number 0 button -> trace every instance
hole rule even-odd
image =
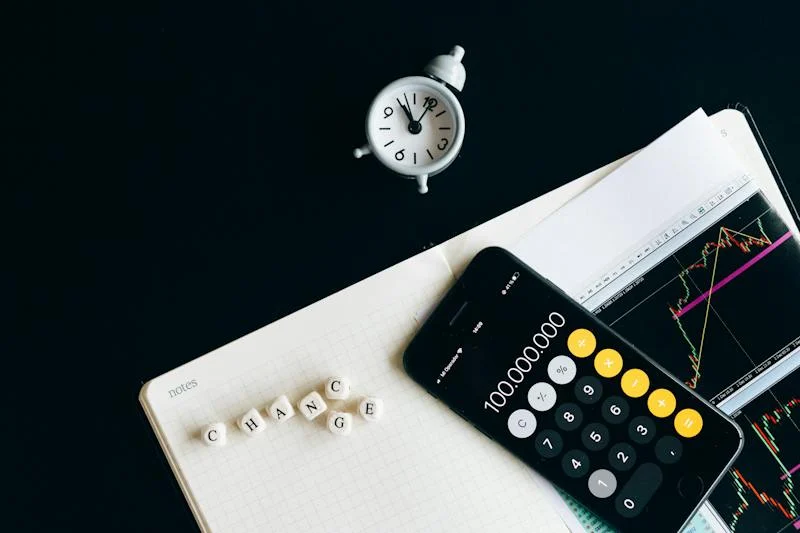
[[[558,407],[555,412],[555,421],[557,426],[564,431],[571,431],[576,429],[582,424],[582,412],[578,406],[573,403],[565,403]]]
[[[553,430],[548,429],[540,432],[535,439],[535,447],[538,453],[544,458],[552,458],[558,455],[561,451],[563,447],[563,440],[557,432]]]
[[[590,463],[587,454],[579,450],[569,450],[564,456],[562,460],[562,467],[566,475],[572,478],[579,478],[585,475],[589,471]]]

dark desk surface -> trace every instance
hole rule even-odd
[[[11,276],[3,276],[13,334],[4,389],[12,406],[15,485],[14,504],[30,529],[102,524],[107,530],[190,531],[196,526],[136,401],[141,383],[640,147],[701,105],[711,113],[738,101],[749,104],[789,188],[800,197],[800,115],[797,104],[799,58],[793,15],[732,9],[696,11],[681,7],[591,13],[571,4],[561,13],[531,3],[523,12],[493,7],[477,12],[452,4],[370,4],[362,7],[284,8],[236,2],[205,7],[138,4],[127,11],[79,13],[66,5],[28,17],[18,26],[25,35],[11,65],[11,85],[21,91],[8,110],[20,123],[12,159],[19,164],[10,188]],[[380,88],[397,77],[419,73],[428,59],[458,43],[466,48],[467,83],[462,98],[468,125],[462,156],[443,175],[431,179],[431,194],[419,196],[411,183],[391,175],[372,160],[353,160],[351,150],[364,142],[363,121],[368,104]]]

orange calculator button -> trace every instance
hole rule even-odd
[[[676,405],[676,399],[673,393],[666,389],[661,388],[655,390],[649,395],[647,403],[649,411],[655,416],[659,418],[665,418],[669,416],[675,411]]]
[[[608,378],[612,378],[619,374],[623,366],[622,356],[616,350],[610,349],[603,349],[595,356],[594,365],[596,372],[603,377]]]
[[[644,395],[648,391],[650,383],[649,378],[645,372],[639,369],[630,369],[624,373],[621,379],[621,387],[624,393],[629,397],[638,398]]]
[[[593,353],[596,347],[596,339],[592,332],[586,329],[575,329],[569,336],[567,342],[570,353],[574,356],[579,358],[583,358],[587,357]]]
[[[681,436],[687,438],[693,437],[700,433],[703,426],[703,420],[701,415],[696,410],[689,408],[679,411],[674,420],[674,426],[677,433]]]

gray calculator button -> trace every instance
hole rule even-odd
[[[514,437],[522,439],[529,437],[533,434],[536,428],[537,422],[535,417],[531,411],[524,409],[518,409],[511,413],[508,419],[507,424],[509,431]]]
[[[597,498],[607,498],[613,494],[617,487],[617,480],[613,473],[605,469],[599,469],[591,474],[588,481],[588,487],[590,492]]]

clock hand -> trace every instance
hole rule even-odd
[[[416,122],[420,122],[424,116],[431,108],[431,106],[426,106],[425,109],[418,119],[417,118]]]
[[[414,122],[414,120],[409,108],[407,108],[400,102],[399,98],[396,98],[397,102],[403,111],[409,122],[409,124],[413,122]]]

